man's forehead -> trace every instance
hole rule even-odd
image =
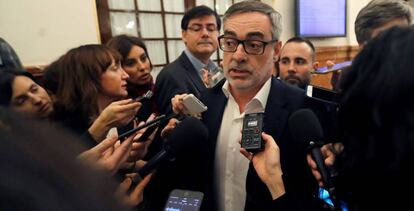
[[[264,37],[268,35],[271,36],[271,24],[269,18],[264,14],[257,12],[247,12],[243,13],[235,14],[227,18],[223,25],[224,33],[231,35],[236,35],[239,37],[248,37],[255,36]]]
[[[286,52],[301,54],[306,54],[306,56],[307,56],[312,54],[312,50],[310,46],[304,42],[288,42],[290,43],[286,43],[282,48],[281,53],[282,55],[288,53]]]
[[[190,24],[212,24],[217,25],[216,20],[214,15],[206,15],[204,16],[196,17],[190,20],[189,23]]]

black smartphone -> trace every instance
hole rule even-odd
[[[204,194],[202,193],[203,192],[178,189],[173,189],[170,194],[164,209],[164,211],[197,211],[200,209]]]
[[[327,66],[316,69],[317,70],[312,73],[319,74],[325,74],[331,72],[333,72],[341,70],[346,67],[350,66],[352,63],[352,61],[346,61],[344,62],[335,64],[332,68],[328,69],[328,67]]]
[[[143,102],[148,100],[152,98],[150,97],[152,97],[154,93],[150,90],[147,91],[147,92],[140,96],[138,96],[138,97],[134,99],[134,101]]]
[[[127,137],[131,135],[137,131],[138,131],[146,127],[150,127],[155,126],[157,127],[165,118],[165,115],[160,115],[154,119],[145,123],[144,124],[130,130],[118,136],[118,139],[122,141]]]
[[[241,143],[241,147],[247,150],[247,151],[255,153],[264,149],[264,144],[262,139],[261,134],[263,130],[263,123],[264,113],[248,113],[250,114],[245,114],[243,121],[242,138]]]
[[[336,103],[337,103],[338,99],[337,93],[335,91],[320,87],[310,85],[307,87],[306,94],[307,96],[321,100],[325,102]]]
[[[158,128],[159,124],[153,124],[152,126],[148,127],[144,133],[138,138],[139,139],[135,141],[137,142],[142,142],[147,141],[149,136]]]

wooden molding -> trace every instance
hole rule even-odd
[[[359,51],[359,46],[330,46],[328,47],[316,47],[316,59],[319,63],[319,67],[326,66],[326,61],[330,60],[336,63],[353,60],[356,55]],[[311,81],[311,85],[323,87],[328,89],[332,89],[331,82],[332,73],[328,73],[326,74],[314,74]],[[25,69],[31,73],[37,78],[41,78],[44,69],[47,65],[38,65],[34,66],[26,66]]]

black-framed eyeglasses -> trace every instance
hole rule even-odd
[[[222,35],[218,37],[219,45],[220,49],[224,51],[225,52],[236,52],[239,45],[242,44],[244,49],[247,54],[254,55],[262,55],[264,52],[266,45],[272,43],[279,41],[276,39],[268,41],[256,40],[239,40],[234,38],[226,37]]]

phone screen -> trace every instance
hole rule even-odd
[[[331,72],[336,71],[344,67],[349,66],[353,63],[351,61],[347,61],[345,62],[339,63],[334,65],[332,68],[328,69],[329,68],[325,66],[325,67],[318,68],[316,71],[316,73],[320,73]]]
[[[203,196],[203,193],[196,191],[180,190],[176,189],[171,192],[171,193],[167,201],[164,211],[198,211],[200,208]]]

